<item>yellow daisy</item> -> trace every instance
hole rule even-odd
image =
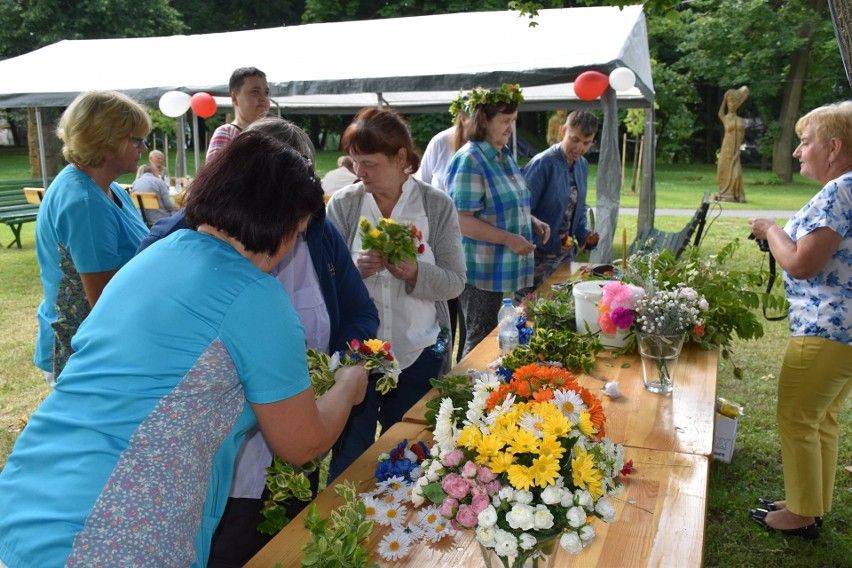
[[[539,444],[539,456],[551,456],[557,460],[561,459],[565,453],[565,448],[555,436],[546,435]]]
[[[577,424],[578,428],[582,434],[588,437],[593,435],[595,431],[594,425],[592,423],[590,414],[587,411],[583,410],[580,414]]]
[[[482,442],[482,433],[476,425],[467,425],[460,433],[457,441],[457,445],[468,449],[474,449]]]
[[[501,439],[492,435],[486,435],[488,436],[483,436],[475,448],[476,454],[477,452],[476,462],[480,464],[486,463],[499,454],[505,445]]]
[[[575,446],[575,456],[572,462],[572,472],[573,482],[575,486],[581,489],[587,489],[594,499],[604,494],[601,480],[602,473],[597,469],[593,456],[580,446]]]
[[[533,460],[533,462],[529,469],[529,473],[531,476],[535,485],[539,487],[545,487],[555,482],[560,473],[560,465],[558,461],[554,456],[550,455],[541,455]]]
[[[498,474],[506,472],[514,463],[514,454],[510,452],[499,452],[488,464],[490,468],[494,473]]]
[[[525,429],[517,429],[511,441],[510,447],[514,453],[538,453],[539,439],[535,434]]]
[[[533,483],[533,477],[529,467],[518,464],[514,464],[509,467],[507,473],[510,484],[516,489],[529,490]]]

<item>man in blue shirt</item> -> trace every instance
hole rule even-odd
[[[569,114],[562,128],[562,140],[534,157],[523,169],[523,176],[531,191],[531,212],[533,216],[549,224],[552,229],[549,238],[543,242],[540,236],[535,235],[535,275],[533,289],[537,287],[562,264],[573,259],[575,247],[579,243],[580,250],[593,249],[599,241],[599,234],[590,230],[588,226],[586,201],[588,173],[588,161],[583,157],[593,142],[598,129],[598,119],[593,113],[585,111],[575,111]]]

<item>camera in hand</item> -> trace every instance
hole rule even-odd
[[[767,240],[763,239],[757,239],[753,233],[747,237],[751,240],[755,240],[759,247],[762,252],[769,252],[770,250]]]

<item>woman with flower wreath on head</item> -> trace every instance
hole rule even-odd
[[[420,164],[407,124],[397,112],[389,109],[366,108],[359,112],[342,136],[342,148],[352,157],[359,182],[334,192],[327,206],[328,219],[337,226],[347,242],[358,269],[379,311],[379,336],[390,342],[401,369],[398,388],[384,395],[370,388],[364,403],[354,409],[343,435],[333,449],[329,480],[333,480],[374,442],[377,420],[384,430],[402,419],[403,414],[431,388],[430,379],[449,369],[452,340],[446,301],[459,295],[465,283],[465,266],[456,211],[446,193],[413,177]],[[375,239],[363,226],[381,236],[378,226],[411,224],[420,238],[421,251],[396,262],[396,252],[380,252],[363,245]]]
[[[784,483],[784,496],[757,499],[762,508],[750,510],[753,520],[767,529],[811,539],[819,536],[823,515],[831,511],[838,456],[840,430],[837,417],[852,389],[852,312],[848,309],[852,297],[852,100],[816,108],[798,120],[795,128],[801,142],[792,154],[801,164],[801,174],[818,182],[823,188],[782,227],[769,218],[749,219],[754,237],[766,241],[779,266],[784,270],[784,285],[789,305],[789,327],[791,335],[785,351],[778,380],[777,420],[779,425]]]
[[[458,211],[467,271],[467,283],[459,301],[467,334],[464,351],[465,355],[491,332],[497,324],[497,316],[504,294],[533,285],[534,253],[533,231],[547,242],[551,227],[532,216],[530,210],[530,192],[507,145],[513,133],[519,105],[524,99],[519,85],[503,84],[500,89],[490,90],[479,87],[460,97],[450,106],[450,112],[466,114],[465,127],[468,140],[455,155],[449,166],[447,177],[448,189]]]

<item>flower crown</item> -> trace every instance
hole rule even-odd
[[[511,104],[519,104],[524,101],[522,90],[519,84],[512,85],[505,83],[498,89],[494,90],[477,87],[470,91],[465,92],[460,88],[458,97],[452,102],[449,108],[449,112],[453,115],[453,122],[455,122],[460,113],[463,112],[469,116],[477,106],[484,105],[495,105],[500,103]]]

